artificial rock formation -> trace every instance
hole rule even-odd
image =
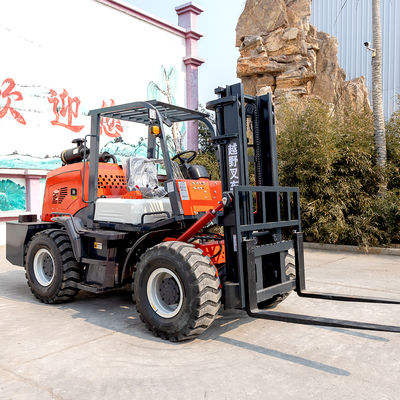
[[[337,105],[345,104],[355,109],[369,108],[368,94],[364,77],[357,78],[350,81],[345,81],[345,73],[338,63],[337,54],[338,43],[336,39],[326,33],[318,32],[314,26],[310,25],[309,20],[311,13],[311,0],[247,0],[244,10],[239,19],[236,29],[236,44],[240,51],[237,67],[237,76],[242,79],[246,93],[256,95],[266,86],[270,86],[277,104],[283,99],[289,100],[309,96],[315,96],[330,104]]]

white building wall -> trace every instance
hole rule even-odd
[[[185,67],[183,60],[185,53],[185,38],[93,0],[15,0],[5,2],[1,8],[0,19],[0,40],[2,48],[2,61],[0,65],[0,88],[3,94],[10,85],[9,77],[17,84],[12,91],[21,93],[22,100],[18,94],[11,96],[11,105],[24,119],[27,124],[20,124],[10,110],[0,120],[1,139],[0,156],[16,151],[20,154],[27,154],[36,156],[57,155],[63,150],[71,147],[71,139],[89,134],[91,120],[85,115],[90,109],[101,108],[103,100],[109,106],[112,98],[116,104],[147,99],[148,86],[151,81],[160,82],[162,66],[175,69],[175,78],[173,84],[174,94],[177,104],[185,104]],[[71,99],[77,97],[80,102],[78,117],[72,119],[74,126],[84,126],[78,133],[62,126],[52,124],[56,117],[49,99],[51,89],[59,95],[67,89]],[[143,129],[133,137],[128,126],[124,125],[123,139],[131,144],[137,141]],[[6,104],[7,98],[0,96],[0,109]],[[104,134],[101,140],[103,145],[112,139]],[[67,123],[67,117],[60,117],[60,121]],[[58,96],[60,109],[61,100]]]
[[[186,69],[183,59],[186,55],[185,30],[171,25],[145,13],[137,13],[147,20],[127,14],[95,0],[11,0],[1,2],[0,23],[1,62],[0,71],[0,168],[11,168],[9,176],[3,173],[0,179],[0,246],[5,242],[5,220],[16,218],[23,211],[26,194],[30,195],[31,211],[40,215],[45,180],[41,179],[28,194],[25,179],[15,177],[15,168],[27,169],[51,169],[60,165],[58,157],[62,150],[73,147],[70,140],[90,134],[90,119],[87,115],[89,110],[111,104],[111,99],[117,104],[145,100],[154,95],[163,100],[167,99],[149,83],[153,82],[164,90],[166,86],[163,68],[170,73],[169,82],[173,98],[178,105],[186,105]],[[122,139],[127,143],[136,144],[140,138],[147,136],[147,129],[143,125],[122,123]],[[62,101],[60,97],[65,88],[69,95],[65,100],[67,106],[69,100],[73,106],[64,108],[66,115],[62,115]],[[103,132],[101,139],[101,147],[111,141],[112,137]],[[55,98],[59,101],[55,114],[51,100]],[[68,127],[52,123],[57,120],[57,114],[60,122]],[[75,132],[72,127],[83,127]],[[118,7],[119,0],[112,3]],[[71,116],[68,122],[68,110]],[[133,147],[127,146],[129,152]],[[50,158],[43,159],[48,154]]]
[[[366,83],[370,93],[372,92],[371,77],[371,54],[362,44],[367,41],[372,42],[372,9],[371,0],[312,0],[312,9],[311,22],[320,31],[326,32],[336,37],[339,43],[338,56],[340,65],[345,71],[348,79],[352,79],[362,75],[366,77]],[[397,96],[400,92],[400,23],[400,0],[381,0],[381,15],[383,54],[383,88],[385,116],[387,120],[397,107]]]

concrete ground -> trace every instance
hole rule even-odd
[[[250,319],[244,312],[235,311],[225,312],[206,333],[196,340],[175,344],[152,337],[140,321],[128,294],[122,291],[98,296],[81,294],[71,303],[60,305],[44,305],[35,300],[28,289],[22,269],[12,266],[5,260],[4,247],[0,247],[0,399],[166,399],[400,399],[400,334],[295,325],[278,322]],[[395,256],[382,256],[312,250],[307,250],[305,256],[309,289],[395,298],[400,299],[400,258]],[[400,325],[400,305],[381,305],[341,303],[299,298],[293,293],[277,310],[320,316],[343,318],[396,325]]]

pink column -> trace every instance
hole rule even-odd
[[[197,32],[197,16],[204,11],[192,2],[190,2],[175,8],[178,15],[178,25],[186,29],[185,40],[186,38],[186,55],[183,60],[186,66],[186,107],[193,109],[198,109],[198,67],[205,61],[197,56],[197,42],[203,36]],[[187,150],[198,150],[198,126],[197,122],[187,122]]]
[[[42,199],[40,195],[40,179],[44,176],[38,175],[25,175],[26,183],[26,211],[29,211],[39,215],[41,214],[42,204]]]

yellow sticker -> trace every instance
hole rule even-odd
[[[100,242],[94,242],[94,248],[97,249],[101,250],[102,248],[102,243]]]

